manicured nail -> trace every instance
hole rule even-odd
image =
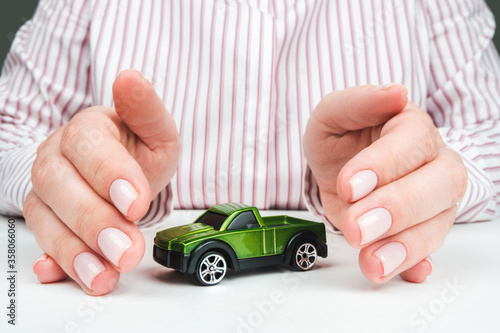
[[[378,181],[378,177],[373,171],[369,170],[364,170],[357,173],[351,177],[350,182],[352,193],[351,202],[354,202],[362,198],[372,192],[377,185]]]
[[[96,276],[100,273],[106,269],[102,263],[96,256],[92,254],[87,252],[83,252],[75,257],[73,265],[76,272],[78,276],[86,286],[90,289],[92,289],[92,283]]]
[[[431,274],[433,270],[433,264],[432,260],[430,256],[428,256],[424,259],[430,264],[431,268]]]
[[[406,249],[401,243],[397,242],[392,242],[386,244],[374,252],[374,255],[381,261],[383,268],[383,275],[381,276],[386,276],[393,272],[397,268],[405,261],[406,257]]]
[[[356,220],[359,226],[361,233],[361,241],[360,245],[364,245],[373,241],[381,236],[388,231],[392,224],[392,217],[389,211],[383,208],[376,208],[370,211],[369,211],[358,218]]]
[[[377,87],[372,90],[373,92],[380,91],[386,91],[390,89],[391,87],[395,85],[396,84],[391,83],[389,84],[381,85]]]
[[[123,70],[119,72],[115,79],[116,79],[122,75],[122,73],[126,72],[127,71],[133,71],[137,73],[142,77],[143,77],[142,73],[139,70],[135,69],[125,69],[127,70]]]
[[[98,243],[99,247],[103,253],[114,265],[118,267],[121,258],[126,250],[132,246],[132,242],[128,236],[120,230],[116,228],[106,228],[101,231],[98,237]]]
[[[129,209],[133,202],[138,196],[138,194],[134,187],[127,181],[123,179],[117,179],[111,184],[110,189],[110,195],[111,199],[115,206],[123,215],[127,216]]]
[[[35,261],[32,266],[33,271],[35,267],[38,262],[44,261],[44,262],[48,259],[48,255],[45,253],[43,254],[35,260]]]
[[[382,85],[377,87],[372,90],[372,92],[384,91],[388,91],[389,90],[393,87],[400,87],[406,90],[406,93],[408,93],[408,91],[406,87],[400,84],[394,83],[390,83],[388,84]]]

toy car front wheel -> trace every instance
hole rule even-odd
[[[227,266],[225,258],[220,253],[211,251],[205,254],[201,257],[197,264],[195,273],[194,274],[195,279],[201,284],[206,286],[218,284],[223,279],[225,275],[227,270]]]
[[[313,243],[307,242],[300,242],[295,248],[292,259],[291,265],[294,269],[302,271],[306,271],[311,269],[315,265],[317,257],[317,251],[316,247]]]

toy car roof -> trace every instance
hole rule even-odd
[[[226,215],[230,215],[235,212],[241,210],[243,210],[249,208],[249,206],[243,204],[235,203],[225,203],[220,205],[212,206],[209,210],[209,211],[217,213]]]

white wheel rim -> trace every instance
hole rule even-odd
[[[227,269],[226,266],[226,262],[223,256],[214,253],[206,256],[202,261],[199,268],[199,275],[205,284],[209,284],[210,285],[219,283],[224,277]]]
[[[310,243],[301,244],[296,253],[295,258],[296,263],[300,268],[304,270],[308,270],[313,267],[316,261],[317,255],[316,249],[314,245]]]

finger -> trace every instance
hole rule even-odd
[[[329,135],[342,135],[349,131],[354,131],[370,127],[378,126],[403,110],[407,103],[407,90],[401,85],[393,84],[381,87],[377,87],[369,85],[352,87],[348,89],[335,91],[324,97],[311,115],[310,121],[322,124],[323,132]]]
[[[41,249],[49,256],[54,259],[66,274],[80,285],[85,292],[91,295],[103,295],[110,292],[117,284],[119,277],[119,273],[108,263],[91,250],[87,245],[62,223],[62,221],[38,198],[34,192],[30,192],[26,199],[23,213],[27,223]]]
[[[170,145],[178,145],[178,133],[174,119],[166,109],[153,87],[140,73],[134,70],[126,70],[121,72],[114,82],[113,89],[113,93],[116,112],[129,128],[152,150]]]
[[[450,150],[444,148],[436,159],[404,177],[376,190],[366,197],[352,205],[347,211],[343,221],[344,225],[343,230],[346,240],[354,247],[362,247],[378,239],[396,234],[403,230],[425,221],[454,206],[463,197],[467,185],[465,167],[456,154]]]
[[[36,194],[70,230],[89,246],[93,250],[101,256],[106,258],[111,263],[121,272],[128,272],[138,265],[144,254],[144,238],[136,225],[127,221],[114,207],[98,195],[94,191],[65,158],[56,153],[42,155],[34,162],[32,178],[33,189]]]
[[[61,281],[67,278],[68,275],[63,270],[57,263],[54,259],[50,257],[45,253],[35,261],[33,265],[33,271],[41,283],[51,283]]]
[[[381,130],[381,136],[346,163],[338,175],[338,193],[342,200],[347,203],[356,201],[363,197],[375,188],[380,187],[404,176],[434,159],[437,155],[439,150],[444,144],[430,117],[423,111],[414,105],[409,105],[404,111],[387,122]]]
[[[336,91],[323,98],[312,114],[307,125],[303,140],[305,156],[310,167],[318,182],[319,187],[323,191],[337,192],[337,178],[342,167],[357,153],[373,142],[375,138],[379,138],[381,125],[402,111],[407,103],[406,89],[399,85],[391,85],[386,87],[378,88],[371,86],[359,86],[340,91]]]
[[[432,272],[433,268],[432,262],[430,256],[425,259],[421,261],[414,266],[403,272],[399,275],[405,280],[409,282],[416,283],[423,283],[426,279]]]
[[[151,192],[150,187],[141,167],[124,146],[125,142],[120,142],[119,133],[120,129],[116,126],[110,118],[112,114],[107,115],[102,113],[102,109],[97,110],[90,109],[80,113],[69,123],[63,129],[60,140],[60,147],[52,147],[51,151],[46,153],[58,154],[59,148],[63,155],[71,162],[86,181],[101,197],[110,202],[130,221],[137,221],[147,213],[151,199]],[[158,161],[157,166],[165,162]]]
[[[374,243],[360,251],[359,258],[360,267],[364,275],[373,282],[378,283],[382,283],[387,281],[396,275],[409,270],[438,249],[443,243],[453,223],[457,209],[455,206],[431,219],[401,232],[397,234]]]

